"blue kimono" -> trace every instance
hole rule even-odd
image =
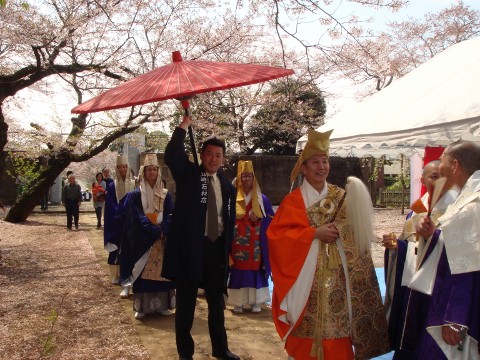
[[[117,218],[122,219],[122,229],[121,244],[119,256],[120,268],[120,275],[121,279],[131,279],[134,268],[137,262],[154,244],[162,235],[166,236],[168,232],[171,220],[171,214],[173,210],[173,200],[168,192],[163,205],[163,221],[158,225],[153,224],[145,214],[143,209],[140,188],[128,193],[121,202],[124,206]],[[139,277],[133,280],[133,293],[167,291],[175,287],[174,283],[169,281],[160,281],[144,279]]]
[[[119,209],[120,205],[116,195],[115,181],[110,181],[107,185],[106,190],[106,194],[104,216],[104,246],[105,250],[109,251],[108,262],[109,265],[118,265],[118,250],[120,243],[121,219],[115,218],[120,211]]]

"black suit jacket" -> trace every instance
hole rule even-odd
[[[206,211],[206,203],[202,203],[202,175],[205,171],[202,166],[197,166],[189,160],[185,150],[184,142],[187,132],[181,128],[176,128],[165,150],[165,161],[171,172],[176,184],[176,201],[166,245],[162,272],[162,276],[174,281],[181,280],[202,281],[203,259],[203,244],[205,231]],[[228,259],[230,248],[232,242],[235,223],[235,208],[236,192],[233,186],[222,173],[218,172],[217,175],[221,183],[223,206],[223,231],[222,235],[225,240],[224,259],[224,286],[226,286],[228,274]]]

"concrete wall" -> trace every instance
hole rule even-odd
[[[291,172],[299,156],[264,156],[229,156],[223,169],[229,179],[233,180],[236,175],[238,160],[252,160],[254,167],[255,173],[262,191],[270,200],[274,205],[278,205],[290,190],[289,180]],[[362,178],[362,174],[360,162],[359,158],[348,158],[330,157],[331,168],[328,182],[344,187],[346,182],[347,177],[353,175]],[[164,162],[164,154],[157,154],[158,161],[161,166],[162,176],[166,181],[168,190],[173,194],[175,193],[175,183],[168,168]],[[140,162],[142,165],[145,155],[143,152],[140,156]]]
[[[141,152],[139,148],[145,148],[145,136],[140,134],[129,134],[124,137],[128,138],[137,144],[137,146],[133,146],[126,142],[123,145],[123,153],[127,156],[129,165],[131,169],[133,169],[135,176],[138,176],[138,172],[140,167],[140,158]]]
[[[61,203],[62,183],[62,174],[59,174],[56,179],[53,185],[50,189],[49,192],[49,202],[52,204],[56,205]]]

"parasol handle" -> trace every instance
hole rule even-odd
[[[191,148],[193,153],[194,162],[198,167],[199,163],[195,144],[193,129],[191,125],[188,128],[188,130],[190,141]],[[182,100],[181,102],[183,109],[184,107],[185,116],[189,117],[190,115],[189,108],[189,104],[188,100]]]

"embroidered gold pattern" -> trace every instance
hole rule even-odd
[[[160,276],[162,268],[165,243],[165,240],[162,235],[162,238],[155,242],[151,249],[147,262],[140,276],[141,278],[150,280],[163,281],[170,281]]]
[[[340,234],[340,240],[346,256],[350,285],[352,308],[352,328],[349,319],[345,275],[341,262],[337,246],[333,244],[327,245],[321,241],[317,263],[316,274],[307,303],[304,317],[301,323],[292,332],[293,336],[303,338],[325,338],[332,339],[346,337],[351,337],[355,348],[356,359],[367,359],[388,352],[389,348],[387,332],[387,326],[379,289],[370,254],[361,257],[357,250],[352,230],[346,219],[346,202],[344,202],[335,219],[334,223]],[[307,210],[309,220],[311,225],[317,227],[329,222],[333,213],[344,193],[343,189],[329,184],[327,197]],[[323,359],[323,350],[321,346],[321,341],[314,341],[318,348],[312,350],[312,356]]]

